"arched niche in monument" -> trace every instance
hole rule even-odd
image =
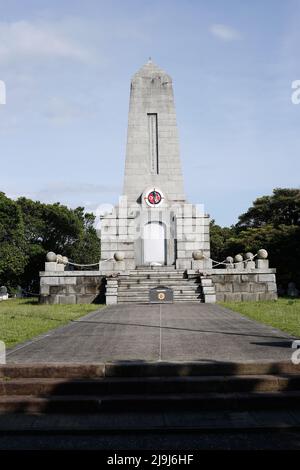
[[[143,260],[145,265],[153,263],[158,263],[164,265],[166,264],[167,256],[166,232],[166,228],[165,224],[159,221],[151,221],[145,224],[143,234]]]

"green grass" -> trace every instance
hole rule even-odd
[[[300,299],[295,299],[282,298],[272,301],[250,302],[221,303],[221,305],[257,321],[271,326],[295,336],[300,337]]]
[[[61,326],[88,313],[103,307],[103,305],[95,304],[59,305],[40,305],[36,299],[11,299],[9,300],[0,302],[0,340],[4,341],[7,348],[28,340],[51,329]]]

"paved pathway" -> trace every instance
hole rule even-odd
[[[263,360],[271,361],[288,360],[291,356],[291,337],[287,334],[270,327],[262,325],[218,305],[204,304],[162,304],[158,305],[128,304],[108,307],[92,313],[61,328],[52,331],[8,352],[8,362],[103,362],[119,360],[166,361],[234,361]]]

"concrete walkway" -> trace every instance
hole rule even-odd
[[[122,305],[108,307],[92,313],[61,328],[54,330],[27,343],[16,347],[8,353],[7,359],[9,363],[40,362],[99,362],[135,360],[150,361],[271,361],[289,360],[292,352],[291,347],[292,338],[287,334],[270,327],[257,323],[218,305],[204,304],[170,304],[152,305],[134,304]]]

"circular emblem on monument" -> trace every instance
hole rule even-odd
[[[158,299],[161,300],[165,300],[165,293],[161,292],[159,293],[158,294]]]
[[[152,207],[156,207],[160,205],[162,202],[164,198],[163,194],[161,191],[154,188],[147,192],[145,197],[144,198],[147,204]]]

